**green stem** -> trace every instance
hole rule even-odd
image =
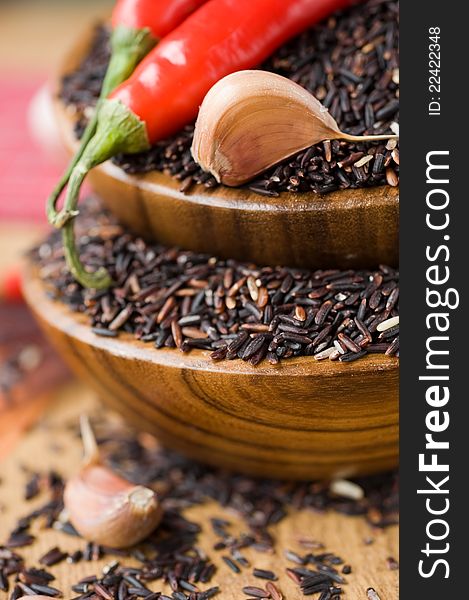
[[[96,272],[92,273],[86,270],[81,261],[78,253],[75,241],[75,236],[73,222],[69,221],[62,229],[62,237],[67,264],[74,278],[85,287],[90,288],[101,289],[108,288],[112,283],[112,279],[105,268],[100,267]]]
[[[103,100],[119,85],[129,77],[137,65],[156,43],[155,39],[148,28],[140,29],[135,29],[122,26],[118,26],[111,35],[111,57],[102,86],[99,98],[93,115],[89,121],[80,141],[80,145],[78,149],[59,182],[48,199],[46,211],[49,222],[58,227],[61,219],[56,207],[59,198],[70,178],[73,170],[81,158],[86,147],[95,133],[98,120],[99,111]]]
[[[102,101],[98,115],[98,120],[95,134],[84,150],[82,156],[75,166],[71,173],[63,210],[57,213],[56,226],[63,229],[63,239],[66,261],[73,275],[83,286],[100,289],[108,287],[113,282],[106,270],[102,268],[93,274],[87,271],[81,262],[76,247],[73,220],[78,214],[77,206],[81,186],[88,172],[94,167],[119,153],[135,153],[149,149],[149,144],[145,124],[120,101],[107,99]]]
[[[65,172],[47,200],[46,212],[48,220],[52,225],[56,225],[57,219],[57,214],[56,206],[59,198],[70,178],[73,169],[81,157],[86,146],[94,134],[95,133],[97,118],[97,112],[99,105],[99,100],[96,106],[96,111],[93,116],[89,121],[85,130],[80,140],[80,146],[72,159],[69,163]]]

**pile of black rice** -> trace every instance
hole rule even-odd
[[[84,202],[76,224],[78,248],[83,262],[92,268],[105,267],[115,282],[113,287],[99,291],[86,289],[76,282],[66,267],[60,233],[54,232],[34,253],[33,257],[40,267],[40,274],[53,298],[68,304],[74,310],[88,315],[94,332],[102,336],[116,336],[121,332],[130,333],[140,340],[153,344],[156,348],[167,347],[187,352],[194,348],[209,351],[213,360],[241,358],[255,366],[265,359],[274,364],[291,357],[305,356],[350,362],[372,353],[399,355],[399,282],[398,270],[382,264],[374,270],[305,270],[283,267],[263,267],[148,243],[126,231],[95,201]],[[394,325],[380,332],[387,324]]]
[[[343,131],[357,135],[396,132],[398,128],[399,88],[399,29],[398,0],[369,0],[333,16],[289,42],[272,55],[261,67],[292,79],[313,93],[328,109]],[[367,187],[386,184],[397,187],[399,179],[399,150],[395,141],[384,143],[353,143],[336,140],[313,146],[260,175],[247,186],[254,192],[277,197],[281,191],[326,193],[341,189]],[[143,173],[158,169],[182,181],[181,189],[188,191],[194,183],[199,183],[211,188],[218,185],[211,175],[203,172],[193,160],[190,151],[194,125],[189,125],[182,131],[141,154],[116,157],[115,162],[129,173]],[[80,119],[77,127],[78,135],[84,128],[84,108],[95,104],[109,57],[108,41],[109,33],[105,28],[98,28],[89,54],[75,72],[64,77],[60,96],[66,104],[75,106]]]
[[[204,466],[158,446],[150,435],[141,434],[101,418],[94,426],[104,459],[113,470],[133,482],[151,487],[158,493],[164,512],[162,524],[142,545],[123,551],[84,542],[77,537],[75,550],[67,552],[56,546],[48,549],[40,558],[37,566],[28,566],[20,550],[35,543],[43,530],[52,527],[72,536],[78,534],[63,517],[64,479],[56,472],[29,472],[24,492],[25,501],[46,496],[44,502],[21,519],[0,549],[0,591],[10,592],[9,600],[17,600],[20,596],[39,594],[52,597],[62,597],[64,591],[57,588],[50,567],[62,563],[88,562],[91,574],[73,584],[74,600],[98,599],[111,600],[207,600],[216,595],[223,597],[224,577],[227,573],[242,574],[244,582],[249,581],[241,590],[246,597],[282,600],[282,579],[288,576],[303,594],[326,600],[339,600],[353,567],[323,545],[322,541],[308,537],[292,538],[292,548],[275,548],[276,552],[282,552],[289,565],[283,572],[256,567],[256,555],[274,552],[275,543],[275,525],[287,517],[290,510],[309,510],[319,513],[329,510],[352,516],[363,516],[370,525],[370,536],[362,541],[366,545],[373,543],[375,532],[397,522],[398,500],[398,478],[394,472],[355,480],[348,485],[360,486],[364,496],[359,500],[334,493],[327,482],[291,482],[255,479]],[[209,501],[213,502],[212,515],[206,524],[187,520],[184,510]],[[199,537],[208,525],[217,538],[212,551],[208,555],[200,548]],[[98,575],[93,567],[93,561],[108,558],[107,566]],[[379,600],[370,580],[370,587],[362,592],[364,598]],[[386,568],[393,570],[398,568],[397,560],[389,556]],[[223,562],[219,574],[212,558],[217,553]],[[234,516],[226,519],[227,509],[241,518],[242,529]],[[153,591],[157,586],[170,592]],[[250,548],[249,561],[245,555],[246,548]]]

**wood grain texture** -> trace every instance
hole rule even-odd
[[[303,598],[297,588],[285,574],[284,568],[291,565],[283,555],[285,548],[302,552],[297,539],[301,537],[310,537],[325,544],[326,549],[342,556],[344,560],[352,565],[353,573],[347,576],[343,600],[366,600],[366,589],[373,585],[382,600],[398,600],[398,571],[390,571],[386,565],[386,557],[391,556],[398,558],[398,527],[392,527],[383,531],[372,530],[362,518],[348,517],[332,513],[321,514],[308,511],[291,511],[286,519],[271,529],[277,541],[274,554],[261,554],[248,549],[244,552],[252,565],[240,575],[235,576],[221,560],[221,554],[212,550],[215,540],[209,521],[211,516],[226,518],[232,523],[234,533],[246,530],[235,515],[214,504],[206,504],[192,508],[185,513],[188,518],[201,524],[203,531],[198,542],[219,568],[212,582],[221,586],[220,600],[238,600],[244,596],[240,589],[245,585],[255,585],[260,583],[251,575],[253,567],[272,569],[279,574],[278,586],[282,591],[286,600],[299,600]],[[23,487],[28,477],[21,466],[36,470],[53,468],[66,477],[75,472],[80,463],[81,449],[79,441],[70,434],[70,425],[76,425],[80,413],[99,414],[101,418],[115,418],[109,412],[105,413],[93,394],[85,388],[76,384],[61,390],[55,403],[37,427],[25,437],[10,457],[0,465],[0,497],[3,508],[0,514],[0,546],[17,520],[45,501],[43,496],[29,502],[23,500]],[[55,545],[68,552],[84,547],[84,542],[54,530],[37,530],[38,536],[33,546],[19,550],[29,566],[38,566],[38,558]],[[110,561],[110,556],[105,560],[69,565],[65,562],[50,568],[57,578],[53,584],[63,590],[65,599],[75,596],[69,587],[85,575],[99,574],[103,566]],[[374,539],[374,544],[364,545],[364,539],[370,537]],[[0,600],[7,600],[8,595],[0,590]],[[161,589],[160,583],[150,584],[151,589]],[[125,564],[133,564],[129,559]]]
[[[156,349],[125,334],[115,338],[103,338],[93,334],[84,316],[72,312],[63,305],[50,300],[40,279],[31,270],[26,273],[25,290],[26,298],[48,336],[70,367],[93,387],[115,408],[138,427],[155,433],[164,443],[200,460],[249,473],[303,479],[375,472],[396,466],[398,450],[398,360],[376,354],[350,364],[327,361],[318,362],[312,357],[290,359],[274,367],[269,364],[254,367],[242,361],[212,362],[207,351],[194,351],[186,355],[175,349]]]
[[[130,176],[108,161],[90,172],[90,182],[107,207],[131,230],[149,239],[191,250],[210,253],[225,258],[234,258],[263,265],[286,264],[290,266],[313,268],[352,267],[358,268],[373,267],[380,263],[396,266],[398,262],[399,212],[399,189],[388,186],[351,190],[342,190],[322,196],[312,193],[297,194],[283,193],[277,198],[267,198],[243,189],[221,187],[210,190],[198,185],[186,194],[179,191],[180,182],[162,173],[154,171],[147,174]],[[78,146],[73,132],[74,114],[57,99],[55,103],[57,117],[65,144],[71,152]],[[92,37],[92,29],[79,39],[75,48],[65,59],[55,84],[58,91],[61,75],[74,69],[84,55]]]

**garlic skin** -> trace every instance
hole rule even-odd
[[[245,183],[263,171],[292,155],[324,140],[341,139],[356,141],[386,139],[397,137],[392,135],[378,136],[352,136],[341,132],[336,122],[325,107],[308,91],[291,80],[276,74],[260,70],[246,70],[233,73],[218,81],[206,95],[200,108],[195,128],[191,150],[194,160],[206,171],[211,173],[219,183],[229,186],[237,186]]]
[[[162,509],[154,491],[141,485],[135,485],[116,474],[102,463],[98,448],[88,420],[82,417],[81,424],[82,437],[85,451],[85,461],[80,471],[73,477],[68,480],[64,490],[64,505],[71,523],[82,537],[90,541],[103,545],[116,548],[125,548],[137,544],[150,534],[160,522],[162,515]]]

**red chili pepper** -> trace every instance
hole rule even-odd
[[[109,275],[104,269],[94,273],[88,273],[78,259],[71,220],[77,215],[76,206],[80,187],[88,171],[118,153],[133,153],[145,150],[153,143],[173,133],[196,117],[199,106],[212,85],[227,74],[258,65],[284,42],[319,21],[332,12],[356,2],[356,0],[210,0],[161,41],[146,57],[128,80],[119,86],[99,107],[97,130],[72,174],[63,209],[53,223],[59,227],[64,227],[63,236],[66,257],[73,276],[86,287],[103,288],[112,284]]]
[[[208,0],[118,0],[113,10],[112,17],[112,25],[115,30],[119,26],[125,26],[129,28],[138,29],[149,28],[155,38],[161,38],[165,36],[181,23],[193,12]]]
[[[202,100],[213,84],[229,73],[257,66],[284,42],[338,9],[351,4],[352,0],[211,0],[166,37],[137,68],[132,77],[116,89],[110,97],[119,100],[145,123],[148,137],[151,143],[170,135],[195,118]]]
[[[20,268],[16,266],[8,269],[3,274],[3,280],[0,286],[0,299],[9,302],[19,302],[23,300],[22,291],[22,281]]]
[[[96,131],[98,109],[101,101],[105,98],[121,83],[129,77],[137,65],[156,43],[181,23],[189,15],[208,0],[118,0],[112,13],[111,57],[102,86],[98,103],[94,116],[90,119],[80,141],[80,146],[67,168],[64,174],[48,200],[47,213],[50,221],[54,221],[57,217],[56,204],[59,197],[69,179],[73,169],[81,157],[86,146]]]

